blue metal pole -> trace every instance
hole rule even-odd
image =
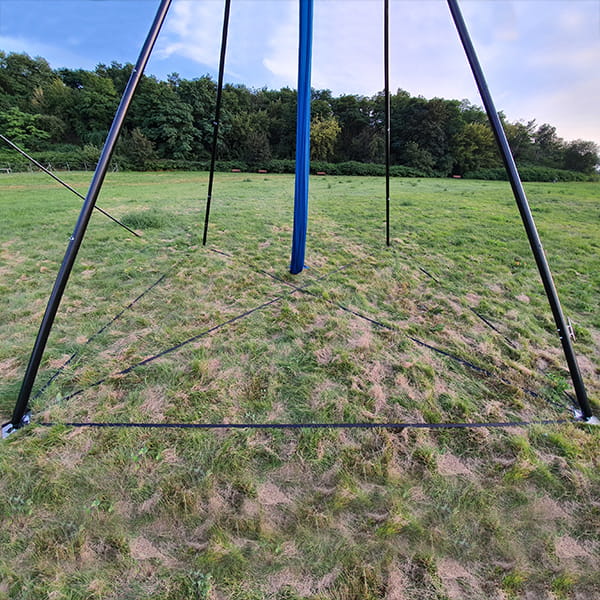
[[[311,73],[312,47],[313,13],[313,0],[299,0],[300,18],[298,83],[297,102],[296,159],[294,216],[294,222],[290,271],[294,274],[298,274],[303,270],[304,266],[308,213],[308,198],[310,163]]]

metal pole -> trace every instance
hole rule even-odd
[[[573,383],[582,418],[587,421],[593,418],[585,387],[571,342],[566,322],[552,276],[516,165],[501,122],[496,110],[481,67],[458,4],[457,0],[447,0],[452,16],[465,51],[503,159],[514,195],[543,284],[553,315]]]
[[[65,182],[48,169],[41,164],[13,142],[0,133],[0,138],[8,144],[14,149],[26,158],[37,167],[73,193],[83,200],[86,198],[66,182]],[[135,236],[140,238],[141,236],[97,205],[95,205],[94,208],[125,229]]]
[[[386,245],[390,247],[390,146],[391,124],[391,111],[389,81],[389,0],[384,0],[384,85],[385,107],[385,167],[386,189]]]
[[[213,122],[213,135],[211,159],[208,188],[203,236],[203,244],[206,246],[213,186],[217,148],[218,135],[223,85],[227,40],[231,0],[226,0],[225,3],[220,56],[215,114],[215,118]]]
[[[161,3],[127,85],[110,129],[85,200],[73,233],[70,239],[41,324],[23,381],[10,424],[15,430],[28,421],[26,415],[29,399],[47,341],[69,277],[107,171],[111,156],[114,149],[127,112],[167,13],[172,0],[161,0]]]
[[[303,270],[304,264],[308,216],[308,199],[310,164],[310,128],[311,106],[311,70],[312,48],[313,14],[313,0],[300,0],[299,64],[298,71],[297,112],[296,145],[296,162],[293,234],[290,273],[297,274]]]

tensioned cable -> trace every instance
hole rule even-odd
[[[136,369],[152,362],[164,356],[174,352],[189,344],[194,342],[226,326],[242,319],[254,313],[280,301],[292,294],[302,290],[303,288],[293,289],[242,313],[230,318],[199,333],[158,353],[136,363],[120,371],[107,376],[90,384],[89,385],[63,397],[63,402],[81,394],[87,390],[100,385],[111,378],[127,374]],[[333,271],[305,284],[305,287],[335,274],[348,267],[350,264],[346,264]]]
[[[122,96],[108,133],[86,196],[72,234],[70,238],[46,307],[13,410],[10,427],[18,428],[23,425],[33,387],[56,316],[70,276],[83,242],[99,195],[109,167],[110,160],[132,101],[171,4],[173,0],[160,0],[157,11]]]
[[[470,306],[468,306],[469,310],[474,314],[483,322],[489,327],[503,337],[503,338],[510,346],[514,348],[516,347],[514,342],[500,331],[497,327],[481,314]],[[438,284],[443,286],[443,283],[426,270],[419,266],[418,265],[418,269]]]
[[[38,168],[47,174],[70,191],[79,197],[80,199],[85,200],[85,197],[67,183],[61,179],[28,154],[14,143],[3,135],[0,133],[0,138],[10,145],[14,149],[20,153]],[[96,209],[114,222],[135,236],[139,238],[142,237],[133,230],[101,208],[97,204],[93,207]]]
[[[325,301],[378,327],[391,331],[399,332],[398,329],[354,310],[338,302],[334,302],[306,289],[310,285],[333,275],[349,266],[348,264],[307,283],[303,286],[297,286],[266,271],[259,269],[254,270],[290,287],[291,291],[287,294],[284,294],[218,324],[184,341],[130,366],[118,372],[103,378],[91,384],[64,397],[63,400],[67,400],[79,395],[90,388],[99,386],[112,377],[124,375],[139,367],[154,361],[225,326],[252,314],[279,301],[288,295],[299,291]],[[497,379],[506,385],[516,387],[510,381],[488,370],[458,356],[427,343],[413,336],[407,335],[409,339],[419,345],[453,360],[488,377]],[[86,344],[104,331],[113,323],[127,310],[161,282],[176,265],[173,266],[114,317],[89,339]],[[76,352],[50,379],[36,395],[36,399],[69,363],[75,358]],[[543,398],[538,393],[525,388],[518,388],[532,397]],[[231,255],[216,249],[209,249],[215,253],[230,258],[235,258]],[[562,409],[566,408],[551,399],[542,398]]]
[[[563,409],[567,407],[532,390],[518,386],[507,379],[450,352],[439,348],[410,335],[405,334],[411,341],[434,352],[444,356],[490,378],[496,379],[507,386],[516,387],[533,398],[543,399],[557,407]],[[369,322],[378,327],[395,332],[402,333],[399,329],[370,317],[352,309],[338,302],[329,299],[303,288],[301,288],[264,270],[260,270],[259,272],[287,285],[296,290],[320,299],[325,302],[335,306],[342,310]]]
[[[66,422],[62,423],[42,422],[38,424],[48,427],[58,425],[82,428],[109,428],[200,429],[353,429],[458,429],[525,427],[523,426],[562,424],[576,421],[569,419],[548,420],[446,423],[397,422],[375,423],[366,422],[356,423],[348,422],[326,423],[155,423],[109,422]],[[111,377],[127,374],[137,368],[149,363],[240,319],[269,306],[298,291],[320,298],[317,294],[304,290],[307,286],[331,276],[350,266],[344,265],[337,269],[305,284],[305,286],[297,286],[280,279],[265,271],[261,272],[291,287],[289,294],[282,294],[258,306],[208,329],[151,357],[130,366],[117,373],[108,376],[92,384],[65,397],[64,401],[72,398],[93,387],[100,385]],[[412,336],[407,336],[414,342],[463,364],[490,377],[496,377],[494,373]],[[394,328],[335,302],[321,298],[352,314],[388,330],[396,331]],[[166,272],[152,287],[159,283],[166,276]],[[499,377],[501,382],[512,385],[509,381]],[[540,396],[529,390],[522,390],[535,396]],[[214,251],[219,254],[229,256],[221,251]]]
[[[433,275],[423,268],[419,266],[418,265],[418,269],[426,275],[436,282],[436,283],[441,284],[441,282],[435,277]]]
[[[511,348],[516,348],[516,344],[501,331],[488,319],[480,313],[471,307],[467,305],[467,308],[485,324],[502,337]],[[428,271],[417,264],[416,268],[439,285],[443,287],[460,301],[460,297],[454,292],[450,291],[446,285]],[[369,256],[374,257],[370,253]]]
[[[488,319],[470,306],[466,307],[485,324],[501,336],[511,347],[516,348],[516,344],[501,331]],[[446,287],[443,283],[429,272],[423,268],[421,266],[417,265],[418,270],[420,271],[439,285]],[[459,299],[456,293],[452,294]]]
[[[130,309],[145,296],[156,287],[177,267],[188,257],[190,251],[188,251],[178,260],[173,264],[141,293],[86,340],[81,347],[77,350],[61,365],[57,369],[42,386],[33,397],[33,400],[37,399],[49,386],[80,353],[88,345],[117,321],[126,311]],[[220,253],[226,256],[231,256],[224,253]]]
[[[453,360],[465,366],[490,378],[495,379],[506,385],[519,389],[531,397],[538,399],[542,399],[558,408],[563,409],[568,407],[552,399],[542,395],[530,389],[521,387],[511,382],[507,379],[454,354],[427,343],[413,336],[407,335],[408,338],[415,343],[430,350]],[[320,299],[381,328],[391,331],[400,332],[397,328],[372,318],[354,310],[338,302],[323,297],[306,289],[307,286],[300,287],[265,270],[249,267],[256,272],[263,274],[298,291]],[[234,256],[212,248],[211,250],[235,260]],[[430,277],[435,280],[433,276],[419,267],[425,273]],[[566,394],[564,394],[571,403],[572,399]],[[249,266],[244,263],[244,266]]]
[[[121,317],[126,311],[130,309],[147,294],[157,286],[165,279],[169,272],[173,270],[181,261],[177,261],[179,262],[173,265],[154,282],[126,306],[100,328],[85,341],[82,347],[77,350],[59,367],[55,371],[36,393],[33,397],[33,400],[37,399],[63,371],[80,353],[83,348],[91,343],[95,339],[105,331]]]
[[[483,322],[489,327],[503,337],[503,338],[511,347],[516,348],[516,344],[500,331],[498,328],[485,317],[473,308],[469,306],[469,310],[479,318]]]
[[[307,423],[151,423],[129,422],[41,422],[36,424],[46,427],[63,426],[82,428],[109,428],[192,429],[320,429],[426,429],[430,430],[449,429],[504,428],[533,426],[538,425],[555,425],[578,422],[570,419],[557,419],[553,420],[511,421],[501,422],[475,422],[449,423],[395,422],[373,423],[369,422]]]

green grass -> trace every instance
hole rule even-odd
[[[53,329],[34,391],[75,351],[78,355],[32,404],[34,424],[0,444],[0,599],[85,598],[221,599],[302,598],[345,600],[375,598],[600,598],[594,570],[600,556],[598,541],[598,430],[573,424],[498,430],[384,430],[204,431],[46,428],[39,421],[244,422],[428,421],[441,422],[553,419],[570,416],[545,399],[562,402],[570,383],[547,304],[507,182],[394,179],[392,187],[392,247],[385,247],[383,185],[377,178],[321,177],[312,179],[306,270],[296,277],[288,273],[293,211],[293,177],[280,175],[217,174],[208,248],[200,245],[207,178],[205,173],[113,173],[108,176],[98,205],[143,234],[138,240],[95,211]],[[79,200],[39,174],[13,174],[0,177],[0,296],[0,415],[8,421],[46,302],[79,210]],[[595,412],[599,414],[600,290],[600,187],[591,183],[525,185],[565,310],[575,324],[580,365]],[[411,341],[412,336],[475,363],[496,375],[490,378]],[[115,373],[194,336],[198,339],[122,377]],[[163,274],[165,278],[98,336],[93,334]],[[68,173],[69,182],[84,192],[90,174]],[[501,334],[488,327],[471,309],[492,322]],[[382,329],[354,312],[386,325]]]

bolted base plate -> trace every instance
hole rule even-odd
[[[23,417],[20,422],[19,426],[16,426],[11,422],[2,425],[1,431],[2,435],[2,439],[6,439],[10,435],[22,427],[29,424],[31,421],[31,412],[27,412]]]

